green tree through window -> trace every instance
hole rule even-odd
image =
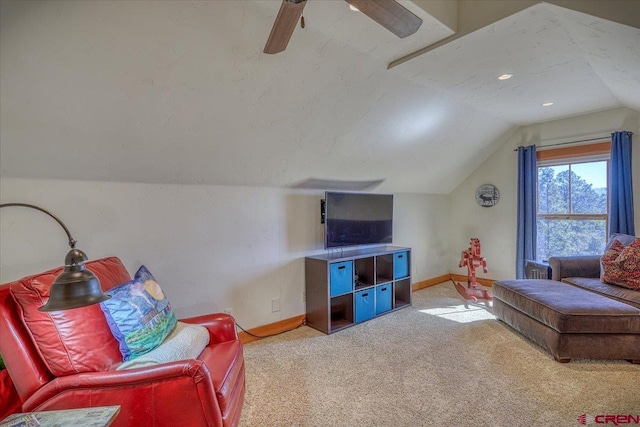
[[[602,255],[607,236],[608,202],[607,184],[608,160],[603,160],[579,163],[565,160],[562,164],[542,165],[538,166],[538,205],[537,228],[537,258],[546,259],[552,256],[590,255]]]

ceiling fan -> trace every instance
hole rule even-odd
[[[423,20],[394,0],[344,0],[348,3],[399,37],[404,38],[416,32],[422,24]],[[274,54],[285,50],[296,26],[302,15],[307,0],[283,0],[263,53]]]

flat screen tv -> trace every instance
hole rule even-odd
[[[352,246],[383,244],[392,243],[393,209],[393,195],[362,193],[325,192],[325,249]]]

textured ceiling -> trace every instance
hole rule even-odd
[[[640,30],[543,3],[525,10],[388,70],[387,63],[450,35],[453,31],[409,2],[402,2],[425,21],[419,32],[402,41],[360,14],[350,11],[346,2],[310,0],[305,10],[306,29],[297,28],[286,51],[273,56],[261,53],[281,1],[233,1],[0,2],[0,171],[2,176],[163,183],[298,187],[313,182],[350,181],[383,181],[374,189],[387,192],[449,193],[492,152],[516,126],[620,106],[640,110]],[[512,71],[514,78],[500,83],[495,76]],[[552,99],[555,106],[545,109],[539,103]]]
[[[404,77],[424,86],[440,90],[483,111],[520,125],[551,120],[555,118],[611,108],[622,105],[640,110],[640,30],[545,3],[540,3],[392,69]],[[514,77],[503,82],[495,78],[502,73],[513,73]],[[550,101],[554,102],[553,108],[542,108],[541,104]]]

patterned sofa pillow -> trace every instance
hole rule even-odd
[[[610,236],[605,246],[604,252],[607,253],[615,241],[621,243],[623,247],[629,246],[632,242],[636,240],[636,236],[626,234],[618,233],[614,233],[610,235]],[[603,263],[601,261],[600,268],[600,275],[601,277],[605,275]]]
[[[608,250],[615,241],[619,241],[623,246],[624,247],[628,246],[636,240],[636,237],[632,235],[625,234],[619,233],[614,233],[610,235],[610,236],[605,248],[605,252]]]
[[[603,272],[601,276],[601,281],[612,284],[636,290],[640,290],[640,238],[636,238],[631,244],[625,246],[620,241],[616,240],[601,258],[601,264]]]
[[[176,326],[177,321],[170,304],[160,287],[146,267],[141,266],[133,280],[112,289],[105,293],[112,295],[110,299],[101,303],[101,306],[113,335],[119,343],[121,353],[124,361],[132,360],[158,347]]]

